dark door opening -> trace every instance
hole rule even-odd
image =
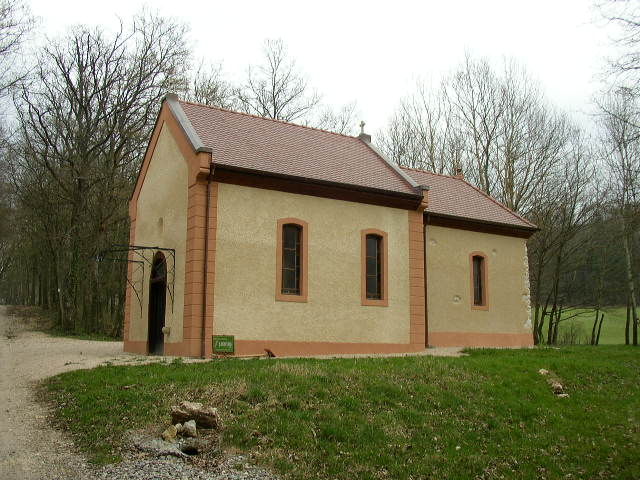
[[[148,317],[148,336],[149,354],[162,355],[163,351],[164,336],[162,331],[165,321],[167,277],[166,259],[162,252],[156,252],[154,259],[150,279]]]

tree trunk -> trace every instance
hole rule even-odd
[[[536,303],[534,311],[533,333],[534,335],[534,344],[537,345],[540,343],[538,335],[539,313],[539,305]]]
[[[627,233],[626,225],[623,214],[622,219],[623,241],[625,256],[625,264],[627,276],[627,284],[629,295],[631,311],[633,323],[633,345],[638,345],[637,333],[638,325],[637,306],[635,288],[635,284],[633,274],[633,266],[631,250]]]
[[[536,331],[535,332],[536,344],[540,344],[544,343],[543,332],[545,317],[544,311],[540,313],[540,306],[538,303],[536,306],[536,316],[539,318],[536,323],[537,323]]]
[[[555,312],[556,310],[556,305],[554,304],[550,313],[549,314],[549,322],[547,334],[547,342],[548,346],[553,344],[554,332]]]
[[[598,322],[599,312],[598,308],[596,310],[595,317],[592,329],[591,341],[591,345],[596,345],[596,330]]]
[[[560,324],[563,307],[561,306],[556,312],[556,317],[553,335],[553,345],[557,345],[558,341],[559,327]]]
[[[596,340],[596,345],[599,345],[599,342],[602,325],[604,317],[604,313],[602,313],[600,319],[597,335]]]
[[[626,314],[625,335],[625,345],[629,345],[630,341],[630,327],[631,315],[630,306],[630,302],[628,299],[627,304]]]

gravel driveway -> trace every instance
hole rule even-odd
[[[88,469],[82,457],[74,453],[70,440],[61,433],[50,428],[46,420],[47,410],[35,401],[33,385],[38,381],[61,372],[81,368],[90,368],[123,355],[121,342],[93,342],[57,337],[51,337],[41,332],[30,330],[22,319],[7,315],[7,308],[0,305],[0,407],[2,411],[0,418],[0,478],[7,479],[34,480],[58,478],[77,478]]]
[[[272,474],[253,465],[242,455],[229,455],[216,472],[202,472],[185,461],[175,458],[147,458],[137,455],[119,464],[98,468],[88,465],[85,459],[74,451],[73,443],[65,433],[52,429],[46,419],[49,412],[35,400],[34,386],[39,380],[66,371],[94,367],[108,361],[118,364],[145,361],[149,361],[149,357],[138,357],[122,352],[122,343],[78,340],[61,337],[52,337],[35,330],[21,318],[8,315],[6,307],[0,305],[0,439],[0,480],[96,480],[100,479],[119,480],[131,479],[144,480],[224,480],[275,480]]]

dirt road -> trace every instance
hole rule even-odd
[[[48,336],[41,332],[35,331],[19,317],[8,316],[6,307],[0,305],[0,479],[37,480],[68,479],[82,477],[86,468],[85,459],[73,452],[71,441],[63,433],[53,430],[46,422],[47,410],[35,400],[33,387],[37,381],[64,371],[94,367],[106,361],[133,359],[122,351],[122,342],[98,342]]]

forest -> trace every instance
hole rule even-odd
[[[196,58],[189,44],[189,25],[148,9],[125,21],[115,33],[95,25],[73,25],[64,34],[36,47],[35,57],[25,62],[25,47],[37,22],[24,0],[0,0],[0,304],[41,306],[63,331],[104,334],[113,337],[122,336],[127,262],[99,262],[100,251],[129,242],[128,201],[163,97],[171,91],[184,99],[353,135],[360,120],[356,101],[340,106],[328,105],[279,38],[264,40],[262,62],[248,65],[243,80],[229,81],[223,65]],[[394,163],[450,175],[461,169],[466,180],[537,225],[540,229],[528,242],[533,331],[536,344],[597,343],[596,327],[606,321],[605,308],[623,307],[627,323],[618,343],[638,344],[638,286],[640,277],[640,12],[635,3],[610,1],[597,5],[602,19],[615,27],[617,56],[607,59],[599,92],[594,93],[595,112],[592,124],[584,125],[548,99],[543,86],[519,59],[507,58],[497,61],[469,54],[437,82],[416,84],[413,92],[398,95],[398,103],[386,126],[373,135],[374,142]],[[584,339],[561,334],[563,323],[583,315],[594,321]]]

